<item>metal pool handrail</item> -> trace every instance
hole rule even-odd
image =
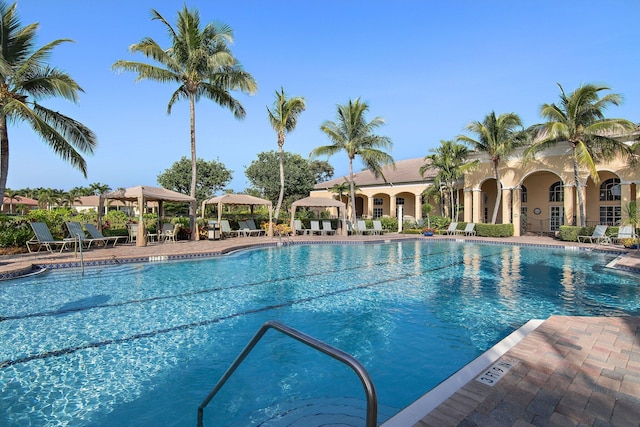
[[[224,374],[209,394],[203,401],[198,408],[197,423],[197,427],[203,427],[204,408],[205,408],[269,329],[274,329],[311,347],[343,363],[351,368],[359,377],[363,385],[367,400],[366,423],[366,427],[375,427],[377,423],[377,397],[374,385],[368,373],[362,364],[352,356],[341,350],[277,321],[270,320],[265,322],[247,345]]]

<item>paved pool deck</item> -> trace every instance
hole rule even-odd
[[[581,317],[553,316],[529,323],[472,363],[386,423],[383,427],[462,426],[640,426],[640,317]],[[217,241],[187,241],[151,243],[144,247],[125,244],[113,247],[92,249],[83,253],[84,264],[118,264],[125,262],[147,262],[217,256],[237,249],[278,245],[281,240],[266,237],[236,238]],[[451,239],[515,245],[555,246],[575,250],[601,250],[620,253],[609,266],[637,275],[640,284],[640,252],[625,251],[619,246],[601,246],[561,242],[549,237],[528,236],[499,239],[452,236],[423,237],[412,235],[389,234],[382,236],[298,236],[281,242],[289,244],[345,242],[355,244],[412,239]],[[0,277],[7,279],[43,266],[50,268],[67,268],[79,265],[79,255],[69,251],[57,254],[41,253],[0,256]]]

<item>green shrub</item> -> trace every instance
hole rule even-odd
[[[513,236],[514,231],[513,224],[489,224],[477,223],[475,226],[476,235],[483,237],[508,237]],[[459,224],[457,229],[463,229],[467,226],[465,222],[464,225]]]
[[[25,246],[27,241],[33,236],[33,232],[29,224],[23,218],[9,218],[3,215],[0,219],[0,247],[4,248],[19,247]]]
[[[577,241],[577,236],[582,235],[591,235],[595,227],[585,227],[564,225],[559,227],[559,238],[564,241],[570,241],[574,242]]]
[[[379,219],[384,230],[388,230],[391,232],[397,232],[398,228],[398,222],[397,218],[387,217],[381,217]]]

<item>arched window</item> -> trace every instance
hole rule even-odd
[[[616,178],[611,178],[601,183],[600,188],[600,201],[612,201],[621,200],[620,187],[620,180]]]
[[[527,189],[523,184],[521,187],[521,203],[527,203],[528,196],[527,193]]]
[[[563,202],[564,200],[564,193],[563,186],[561,181],[558,181],[551,185],[549,189],[549,201],[552,202]]]

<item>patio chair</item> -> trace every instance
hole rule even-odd
[[[30,224],[35,234],[33,238],[26,242],[27,247],[29,252],[32,253],[32,246],[37,246],[39,249],[35,252],[39,252],[44,246],[48,251],[53,253],[53,249],[59,247],[61,252],[68,246],[74,243],[74,240],[70,239],[59,240],[55,240],[46,224],[42,222],[31,222]]]
[[[476,235],[475,227],[475,223],[467,223],[464,230],[456,230],[456,234],[464,234],[465,236],[469,236]]]
[[[347,233],[348,235],[352,235],[357,234],[357,232],[353,226],[353,225],[350,220],[346,220]]]
[[[81,244],[88,250],[94,242],[101,243],[105,248],[107,243],[107,238],[88,238],[82,226],[79,222],[64,222],[69,232],[70,239],[78,238]]]
[[[388,230],[383,229],[381,223],[382,222],[378,220],[374,220],[373,223],[373,232],[376,234],[381,235],[387,232]]]
[[[315,234],[324,235],[324,232],[320,229],[320,225],[319,221],[313,221],[314,220],[310,221],[310,223],[311,228],[310,229],[310,234],[314,235]]]
[[[232,230],[231,228],[228,220],[221,220],[220,223],[221,236],[224,237],[240,236],[243,231],[241,230]]]
[[[164,241],[171,240],[174,244],[176,241],[176,237],[180,228],[180,224],[163,223],[161,231],[158,234],[158,241]]]
[[[87,224],[82,224],[91,237],[95,239],[104,239],[107,243],[111,241],[113,242],[114,247],[121,238],[125,241],[128,240],[128,236],[105,236],[99,231],[95,225],[90,223],[85,223]]]
[[[577,238],[578,242],[586,243],[587,239],[591,243],[601,244],[604,243],[610,243],[610,238],[606,234],[608,226],[606,225],[597,225],[593,231],[592,235],[588,236],[578,236]]]
[[[446,232],[447,235],[452,235],[456,234],[458,223],[459,222],[451,222]]]
[[[364,220],[357,220],[357,229],[358,233],[363,234],[371,234],[375,231],[372,229],[368,229],[366,225],[366,221]]]
[[[632,225],[624,225],[619,228],[617,236],[613,237],[613,236],[610,238],[613,243],[619,243],[622,239],[635,237],[635,233],[634,226]]]
[[[309,229],[303,227],[301,220],[294,220],[294,232],[297,236],[299,234],[304,235],[308,235],[310,231]]]
[[[337,231],[332,228],[330,220],[323,220],[322,223],[322,230],[323,234],[330,235],[335,235],[336,232]]]
[[[251,237],[251,235],[255,235],[260,236],[266,234],[265,230],[258,228],[257,227],[254,220],[250,219],[245,221],[249,231],[248,233]]]

